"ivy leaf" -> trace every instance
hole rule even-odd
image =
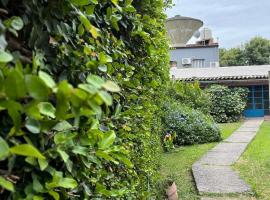
[[[39,76],[49,88],[54,88],[56,85],[55,81],[54,81],[50,75],[42,71],[39,71]]]
[[[60,199],[60,195],[56,192],[52,190],[49,190],[48,192],[54,199],[55,200],[59,200]]]
[[[22,29],[24,24],[23,23],[22,19],[21,18],[17,16],[13,16],[10,20],[11,20],[11,27],[16,30],[21,30]]]
[[[11,153],[23,156],[35,157],[36,158],[45,159],[45,157],[40,153],[38,149],[37,149],[33,146],[29,144],[22,144],[20,145],[14,146],[10,148],[10,151]]]
[[[114,131],[109,131],[105,133],[104,134],[101,141],[98,143],[98,147],[101,149],[106,149],[112,145],[114,143],[116,136]]]
[[[66,121],[64,121],[57,123],[52,129],[61,132],[59,131],[64,131],[69,130],[73,128],[71,124]]]
[[[35,134],[41,133],[40,132],[40,123],[36,120],[30,118],[29,117],[26,121],[25,127],[31,132]]]
[[[51,103],[47,102],[40,102],[38,105],[38,106],[40,113],[46,116],[48,116],[52,118],[55,118],[55,113],[56,109],[55,108]]]
[[[0,138],[0,161],[5,160],[7,157],[9,153],[9,147],[5,140],[1,137]]]
[[[43,159],[38,159],[38,161],[40,168],[41,171],[45,170],[47,168],[48,164],[47,160]]]
[[[87,17],[85,15],[81,14],[79,18],[81,22],[84,26],[86,29],[87,30],[88,30],[95,39],[100,36],[99,32],[100,30],[91,24]]]
[[[12,61],[13,57],[10,53],[3,51],[5,50],[0,49],[0,63],[6,63]]]
[[[98,93],[99,97],[103,100],[105,104],[109,106],[112,105],[112,100],[113,102],[111,95],[108,93],[104,91],[99,91]]]
[[[65,163],[68,161],[69,157],[69,155],[64,151],[58,148],[57,151],[58,152]]]
[[[77,183],[76,180],[75,180],[71,178],[63,178],[59,184],[59,186],[64,188],[71,189],[75,188],[77,187]]]
[[[95,75],[89,75],[86,80],[87,80],[87,82],[91,84],[97,88],[98,89],[99,89],[103,86],[101,85],[104,84],[104,80],[100,77]]]
[[[0,186],[1,186],[7,190],[12,191],[10,192],[14,192],[14,188],[13,183],[10,182],[5,179],[1,176],[0,177]]]
[[[29,93],[29,95],[35,99],[40,100],[47,100],[48,96],[48,89],[46,85],[38,76],[30,75],[26,75],[25,77],[25,81],[28,93]]]
[[[14,69],[13,70],[9,72],[6,79],[4,83],[5,92],[9,98],[14,99],[22,98],[23,97],[26,95],[26,86],[25,88],[24,78],[22,74],[18,70]]]
[[[112,60],[111,56],[108,55],[103,52],[99,53],[99,59],[101,64],[111,63],[112,61]]]
[[[105,82],[102,86],[102,87],[111,92],[120,92],[120,87],[115,83],[109,80]]]

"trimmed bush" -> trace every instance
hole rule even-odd
[[[206,115],[200,111],[182,105],[176,104],[172,104],[167,107],[163,120],[166,128],[171,131],[176,133],[176,137],[174,140],[175,144],[180,145],[186,145],[204,143],[218,141],[221,139],[219,128],[212,118]]]
[[[233,88],[228,88],[227,86],[217,85],[213,85],[206,89],[206,90],[210,97],[211,101],[211,108],[210,112],[216,122],[222,123],[238,121],[241,117],[246,105],[248,90],[247,88],[241,88],[237,87]]]

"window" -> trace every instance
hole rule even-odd
[[[204,63],[204,59],[193,59],[192,62],[192,67],[195,68],[200,68],[205,67]]]

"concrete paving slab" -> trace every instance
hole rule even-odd
[[[220,166],[198,165],[194,165],[192,168],[197,188],[200,194],[207,193],[223,193],[221,194],[228,193],[244,193],[250,191],[250,187],[242,180],[240,179],[238,174],[232,170],[229,166]]]
[[[210,150],[199,160],[192,165],[192,170],[197,188],[200,194],[209,193],[219,194],[238,193],[243,193],[248,192],[252,189],[242,180],[240,178],[238,174],[232,170],[230,166],[237,161],[248,145],[251,142],[263,121],[263,118],[257,118],[255,119],[250,119],[245,121],[241,127],[237,130],[228,138],[223,142],[220,143]]]
[[[210,165],[225,166],[229,166],[236,162],[239,158],[242,153],[242,152],[239,151],[232,154],[231,152],[209,152],[202,157],[197,163],[199,163],[203,165]]]
[[[221,142],[208,152],[229,152],[227,153],[231,152],[232,154],[236,152],[238,153],[239,152],[243,152],[248,144],[246,143],[235,143]]]
[[[232,135],[228,138],[224,140],[224,142],[239,143],[248,143],[255,137],[256,133],[250,132],[238,132]]]

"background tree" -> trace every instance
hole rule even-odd
[[[228,50],[223,48],[221,49],[220,50],[220,65],[223,66],[238,66],[245,65],[244,52],[241,48],[233,48]]]
[[[261,65],[270,64],[270,40],[260,37],[256,37],[252,39],[242,47],[236,47],[229,49],[220,49],[220,64],[222,67],[225,66],[231,66],[252,65]]]
[[[247,62],[248,65],[259,65],[270,64],[270,40],[265,39],[260,37],[254,37],[250,42],[245,45],[245,58]]]

